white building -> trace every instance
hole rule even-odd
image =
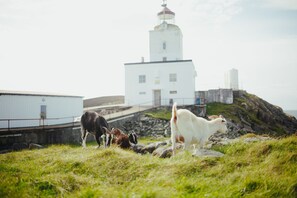
[[[149,32],[150,58],[150,62],[126,63],[125,66],[125,101],[126,105],[169,105],[170,103],[175,101],[179,104],[194,104],[195,100],[195,82],[196,74],[195,67],[192,60],[183,60],[182,32],[178,26],[174,24],[175,13],[168,9],[166,4],[163,4],[163,10],[157,14],[160,21],[160,23]]]
[[[64,95],[47,93],[25,92],[10,91],[6,91],[0,90],[0,129],[14,128],[19,127],[32,127],[46,125],[53,125],[71,123],[78,117],[82,115],[83,111],[83,97],[79,96]]]
[[[230,89],[237,90],[239,89],[238,76],[238,70],[233,68],[233,69],[230,70],[225,73],[225,88]]]

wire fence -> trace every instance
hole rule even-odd
[[[136,105],[130,106],[130,108],[129,109],[113,113],[103,115],[108,120],[118,119],[119,118],[129,116],[129,115],[147,111],[149,111],[149,110],[161,107],[171,107],[175,101],[179,106],[190,105],[194,105],[195,103],[194,99],[190,98],[175,98],[174,100],[170,99],[162,99],[158,102],[152,101],[144,102]]]
[[[178,105],[184,106],[182,105],[191,105],[195,104],[195,98],[164,98],[162,99],[156,100],[152,100],[141,103],[139,103],[132,106],[155,106],[153,107],[160,106],[172,106],[175,101]],[[126,101],[126,102],[129,106],[130,102],[130,101]]]
[[[80,116],[72,116],[70,117],[48,118],[43,119],[41,118],[35,118],[15,119],[0,119],[0,129],[7,129],[8,131],[12,129],[21,128],[38,128],[42,127],[43,128],[47,126],[58,125],[66,124],[70,124],[74,125],[76,123],[80,121]]]
[[[10,130],[18,128],[43,128],[47,126],[69,124],[74,126],[74,124],[80,122],[81,115],[77,115],[79,116],[62,117],[56,118],[35,118],[13,119],[0,119],[0,129],[3,130]],[[179,105],[190,105],[195,104],[195,102],[193,98],[175,98],[174,100],[170,99],[161,99],[159,102],[153,101],[144,102],[136,105],[134,105],[129,108],[125,110],[114,113],[112,113],[104,115],[104,117],[108,120],[116,119],[122,117],[141,112],[156,108],[163,106],[170,106],[175,102]]]

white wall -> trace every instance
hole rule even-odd
[[[169,23],[167,28],[155,28],[155,30],[150,31],[150,60],[151,62],[158,61],[163,61],[163,57],[166,57],[168,61],[169,60],[183,60],[183,57],[182,34],[181,30],[176,26]],[[166,42],[166,48],[164,51],[163,47],[163,43]]]
[[[62,118],[64,119],[45,120],[45,125],[50,125],[68,123],[73,122],[73,117],[81,116],[83,112],[83,104],[82,97],[66,97],[44,96],[22,95],[0,95],[0,119],[36,119],[40,118],[41,105],[46,105],[47,118]],[[40,120],[31,120],[29,121],[10,121],[10,127],[40,126]],[[0,128],[7,128],[7,121],[0,121]]]
[[[236,90],[240,89],[239,88],[238,77],[238,70],[236,69],[232,69],[228,71],[225,74],[225,88]]]
[[[192,61],[173,61],[171,62],[161,62],[139,63],[130,63],[125,64],[125,101],[126,105],[153,105],[154,96],[153,95],[154,90],[161,90],[162,105],[169,105],[169,99],[173,99],[179,104],[194,104],[195,94],[195,81],[196,73],[195,68]],[[177,73],[177,82],[169,82],[169,73]],[[146,83],[139,83],[139,75],[146,75]],[[177,94],[170,94],[170,91],[177,91]],[[157,82],[159,79],[159,85]]]

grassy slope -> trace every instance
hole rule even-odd
[[[297,197],[297,136],[292,136],[284,139],[247,144],[240,142],[225,146],[218,147],[215,149],[226,154],[221,158],[199,158],[193,157],[187,152],[181,152],[173,158],[167,159],[161,159],[147,155],[142,156],[129,151],[122,150],[118,148],[96,149],[90,145],[86,150],[80,147],[63,145],[50,147],[42,150],[24,151],[5,154],[0,155],[0,197],[30,197],[34,196],[49,197],[63,196],[68,197],[205,197],[237,197],[241,196],[254,197]]]

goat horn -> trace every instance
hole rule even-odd
[[[110,134],[111,132],[107,129],[109,128],[103,127],[102,127],[105,131],[105,132]]]

